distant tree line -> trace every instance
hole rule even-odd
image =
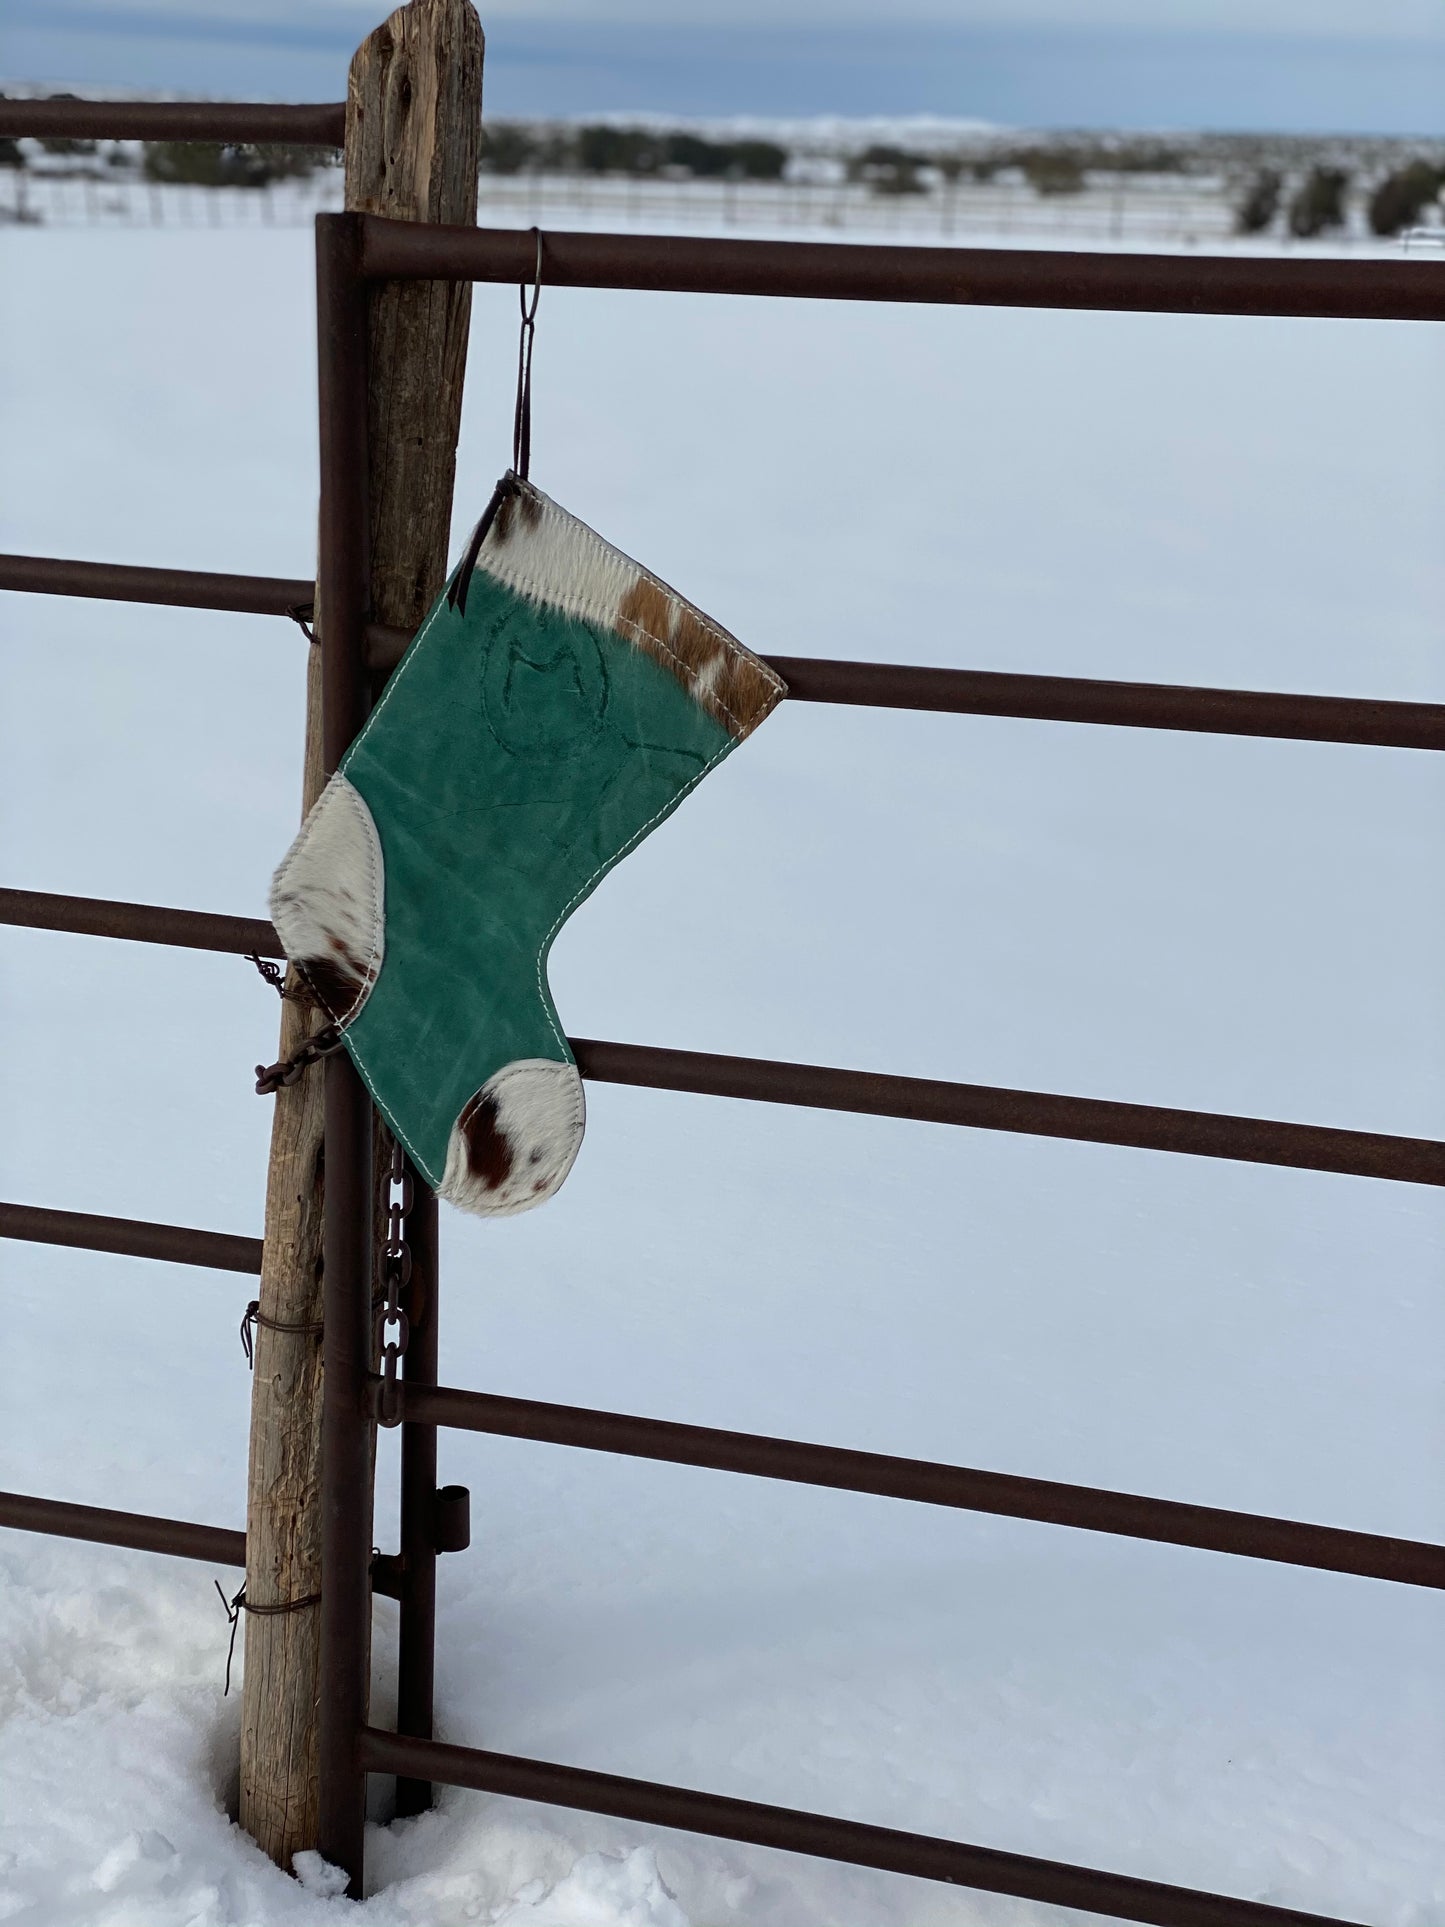
[[[1345,227],[1347,219],[1347,197],[1352,177],[1350,169],[1336,165],[1314,165],[1287,197],[1285,178],[1280,169],[1267,167],[1257,170],[1246,185],[1235,207],[1236,230],[1247,235],[1268,232],[1282,211],[1287,232],[1298,238],[1310,238]],[[1445,164],[1418,157],[1386,174],[1370,191],[1365,212],[1372,232],[1381,237],[1393,236],[1419,223],[1426,210],[1439,200],[1445,187]]]
[[[724,140],[686,132],[661,132],[640,128],[598,124],[575,127],[542,127],[513,122],[484,123],[481,154],[482,171],[508,176],[524,172],[576,172],[599,175],[620,174],[635,178],[679,176],[714,179],[780,180],[789,160],[788,150],[773,141],[751,138]]]
[[[1375,189],[1369,203],[1369,218],[1373,232],[1383,235],[1394,234],[1417,223],[1427,207],[1438,200],[1445,189],[1445,165],[1420,158],[1389,174]]]
[[[1171,175],[1188,171],[1191,161],[1181,149],[1152,141],[1110,143],[1072,140],[993,146],[983,152],[929,151],[875,143],[847,159],[846,178],[867,183],[876,193],[888,195],[928,193],[934,176],[951,185],[964,178],[982,183],[1012,172],[1020,175],[1041,195],[1082,192],[1091,173]]]
[[[223,143],[219,142],[144,142],[142,167],[146,178],[160,184],[218,187],[263,188],[278,180],[306,177],[325,166],[340,164],[340,150],[278,143]]]
[[[761,180],[781,180],[791,157],[784,145],[761,138],[722,139],[689,132],[664,132],[605,123],[574,127],[495,121],[483,127],[482,169],[501,175],[543,172]],[[885,195],[927,193],[935,176],[951,183],[963,178],[984,181],[1015,168],[1041,193],[1078,192],[1090,171],[1153,173],[1184,171],[1188,162],[1182,150],[1153,141],[1084,143],[1072,141],[995,147],[980,153],[915,149],[875,142],[845,160],[845,176]]]

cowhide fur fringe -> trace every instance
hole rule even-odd
[[[270,912],[286,956],[299,966],[327,1013],[338,1023],[346,1024],[359,1012],[380,972],[384,954],[384,904],[383,861],[379,838],[370,810],[354,786],[339,772],[329,780],[272,881]]]
[[[715,721],[739,741],[748,736],[786,693],[785,684],[766,664],[677,593],[526,482],[511,478],[478,556],[478,567],[514,592],[617,631],[667,669]]]

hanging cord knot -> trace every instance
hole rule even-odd
[[[285,614],[300,628],[310,644],[316,645],[318,640],[313,627],[315,608],[313,600],[286,606]]]
[[[277,963],[254,953],[246,953],[246,960],[251,962],[262,977],[280,996],[285,997],[284,974]]]
[[[268,1605],[253,1605],[247,1600],[245,1585],[229,1601],[218,1581],[214,1581],[215,1587],[229,1622],[231,1630],[228,1648],[223,1698],[229,1694],[233,1658],[238,1626],[243,1613],[259,1616],[275,1616],[306,1609],[320,1603],[321,1593],[317,1592],[297,1600]]]
[[[321,1321],[290,1322],[274,1319],[262,1313],[259,1299],[254,1299],[248,1304],[240,1324],[240,1338],[248,1369],[254,1369],[254,1331],[257,1326],[270,1330],[284,1333],[320,1336],[324,1328]]]
[[[277,963],[256,953],[246,953],[246,960],[251,962],[265,981],[273,988],[282,999],[316,1007],[316,1000],[304,979],[300,979],[294,988],[287,988],[284,972]]]
[[[297,1082],[310,1065],[331,1054],[343,1043],[343,1031],[339,1025],[330,1024],[320,1029],[287,1058],[268,1066],[256,1065],[256,1093],[262,1095],[268,1095]]]

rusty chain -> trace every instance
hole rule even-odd
[[[343,1039],[342,1028],[334,1023],[322,1027],[289,1057],[269,1066],[256,1065],[256,1094],[268,1095],[297,1082],[308,1067],[341,1047]]]
[[[385,1296],[374,1317],[374,1349],[380,1353],[381,1383],[378,1418],[382,1426],[395,1427],[401,1418],[397,1367],[407,1349],[410,1323],[401,1301],[411,1282],[413,1259],[404,1234],[404,1221],[411,1213],[414,1201],[414,1181],[400,1143],[394,1143],[388,1178],[387,1228],[382,1267]],[[395,1338],[386,1337],[387,1327],[395,1326]]]
[[[300,1046],[292,1055],[269,1066],[257,1065],[255,1069],[257,1095],[269,1095],[284,1087],[295,1083],[309,1066],[338,1048],[342,1040],[341,1028],[333,1023],[322,1027]],[[303,978],[292,988],[287,987],[284,972],[278,964],[254,952],[245,956],[283,1000],[296,1002],[317,1009],[317,999]]]

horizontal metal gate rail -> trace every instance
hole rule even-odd
[[[245,1533],[235,1530],[0,1491],[0,1526],[235,1566],[245,1565]]]
[[[234,954],[279,959],[284,956],[273,926],[266,920],[27,890],[0,889],[0,923],[17,926]]]
[[[650,1824],[660,1824],[703,1834],[1165,1927],[1349,1927],[1331,1918],[959,1842],[480,1749],[458,1747],[366,1727],[359,1738],[363,1769],[395,1773]]]
[[[866,245],[548,231],[544,235],[544,278],[546,286],[847,300],[1289,318],[1429,321],[1445,318],[1445,263],[1403,259],[1366,261]],[[415,224],[369,215],[352,217],[361,222],[361,274],[368,279],[461,279],[531,284],[536,268],[532,231]]]
[[[603,1411],[435,1386],[401,1388],[400,1418],[422,1423],[1015,1518],[1436,1589],[1445,1589],[1445,1546],[1070,1484]]]
[[[0,137],[179,141],[342,146],[345,129],[345,103],[300,104],[73,100],[53,99],[0,100]]]
[[[569,1038],[581,1075],[592,1081],[1129,1147],[1437,1186],[1445,1185],[1445,1146],[1440,1141],[1106,1100],[607,1041]],[[262,921],[93,899],[0,890],[0,923],[276,957],[284,955],[272,926]]]
[[[1445,704],[1158,684],[779,655],[762,657],[784,678],[790,701],[1363,745],[1434,750],[1445,749]],[[4,554],[0,556],[0,589],[268,615],[292,615],[311,606],[315,585],[296,579],[237,576]],[[407,631],[367,624],[367,666],[379,671],[395,667],[411,638]]]
[[[0,1202],[0,1237],[206,1267],[255,1275],[260,1275],[263,1244],[261,1239],[156,1223]]]
[[[848,1821],[436,1742],[420,1732],[385,1734],[365,1724],[363,1666],[371,1523],[353,1509],[340,1534],[333,1518],[325,1571],[327,1851],[359,1881],[361,1792],[367,1770],[472,1787],[1175,1927],[1351,1927],[1313,1914]],[[550,285],[839,299],[1410,321],[1445,319],[1445,264],[1065,254],[547,233],[544,276]],[[401,1388],[401,1419],[414,1438],[433,1438],[438,1425],[971,1510],[1434,1588],[1445,1587],[1445,1547],[956,1466],[414,1383]],[[1420,1139],[583,1039],[572,1043],[585,1078],[1123,1145],[1437,1185],[1445,1182],[1445,1145]],[[378,673],[393,667],[409,638],[367,622],[357,479],[365,393],[365,282],[397,277],[525,282],[536,264],[532,236],[512,231],[429,228],[358,215],[318,221],[322,396],[322,570],[333,615],[323,661],[329,759],[334,763]],[[1445,748],[1445,705],[774,657],[794,700],[1418,749]],[[328,1397],[328,1487],[335,1502],[338,1458],[358,1457],[379,1383],[369,1371],[366,1305],[345,1287],[365,1269],[369,1230],[364,1115],[340,1058],[328,1063],[328,1386],[352,1385],[351,1398]],[[0,135],[341,142],[344,108],[0,101]],[[306,612],[315,586],[299,580],[0,556],[0,588],[288,616]],[[266,921],[30,891],[0,890],[0,923],[269,958],[281,952]],[[260,1240],[10,1203],[0,1207],[0,1235],[255,1274]],[[244,1535],[216,1527],[0,1493],[0,1525],[228,1563],[244,1562]]]
[[[209,609],[225,612],[283,615],[310,605],[314,596],[314,582],[177,569],[86,562],[67,559],[0,554],[0,590]]]
[[[1284,1166],[1430,1185],[1445,1183],[1445,1145],[1432,1141],[1013,1089],[580,1039],[571,1040],[582,1076],[599,1081],[900,1118],[958,1126]]]

